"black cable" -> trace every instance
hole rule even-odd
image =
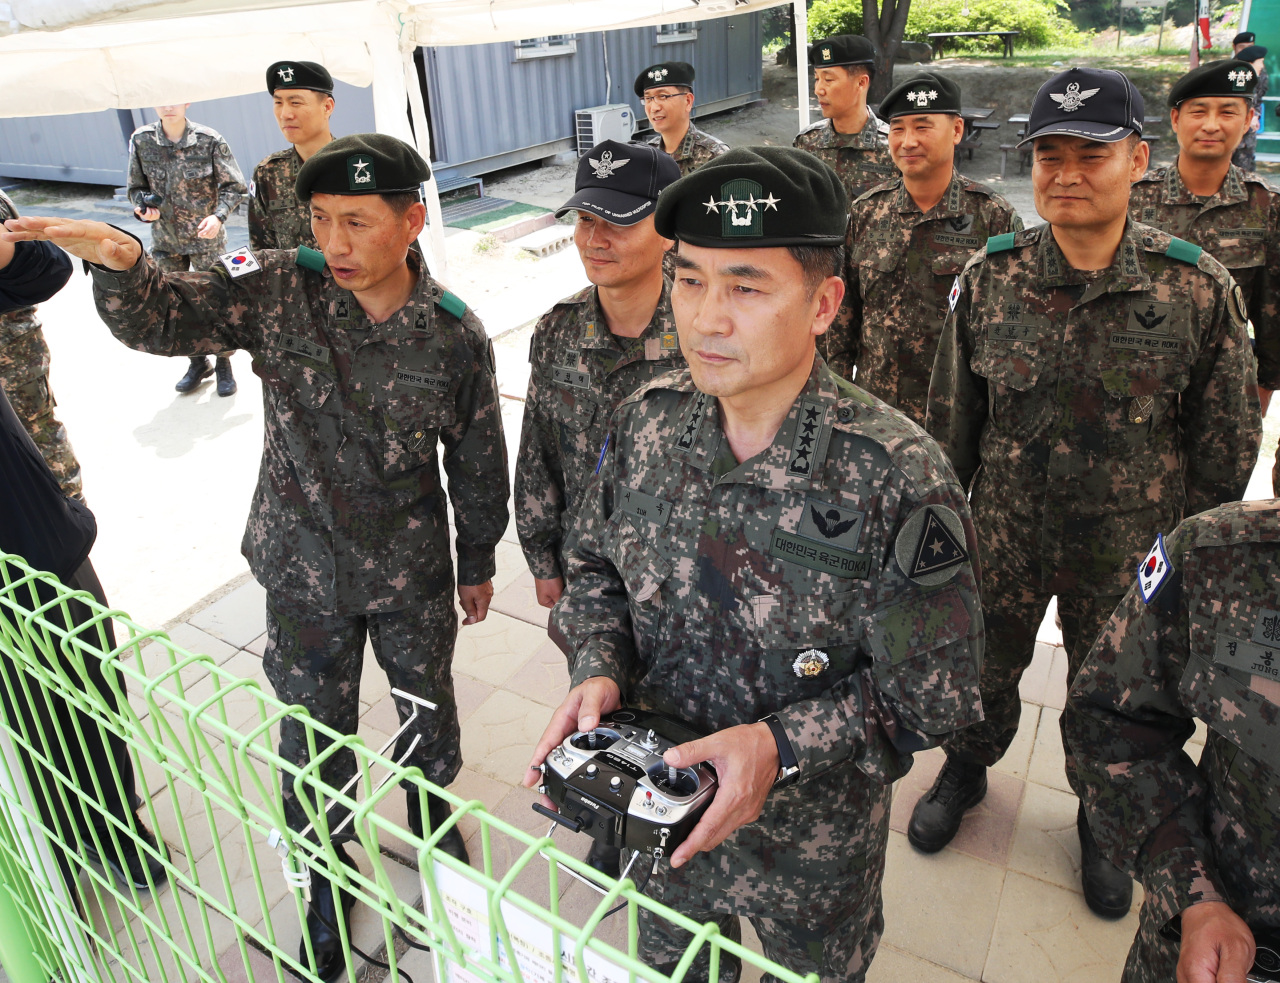
[[[643,894],[659,862],[659,858],[655,858],[654,861],[644,879],[644,881],[636,886],[636,890],[638,894]],[[628,902],[624,900],[605,914],[602,919],[609,917],[626,907]]]

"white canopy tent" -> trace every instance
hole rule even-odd
[[[376,129],[416,144],[425,157],[430,153],[428,124],[412,54],[417,46],[490,43],[539,36],[698,20],[778,6],[790,0],[9,0],[0,4],[0,117],[53,115],[199,101],[261,91],[265,66],[283,57],[321,61],[337,79],[359,86],[372,85]],[[442,218],[434,177],[427,188],[430,269],[439,280],[447,279]],[[800,125],[808,122],[808,83],[805,45],[798,45]],[[805,0],[793,0],[799,37],[805,37]]]

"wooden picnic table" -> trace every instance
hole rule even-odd
[[[959,32],[939,32],[926,34],[933,48],[935,56],[940,57],[948,41],[959,38],[965,38],[991,36],[996,36],[1000,38],[1003,44],[1003,57],[1010,57],[1013,53],[1013,39],[1021,34],[1020,30],[1011,31],[981,31]]]

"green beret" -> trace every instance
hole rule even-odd
[[[290,89],[307,89],[332,95],[334,84],[331,74],[322,64],[308,61],[279,61],[269,66],[266,73],[266,83],[267,91],[273,94],[277,88]]]
[[[1181,77],[1171,87],[1168,98],[1168,106],[1176,108],[1185,100],[1201,97],[1239,97],[1251,100],[1257,81],[1257,74],[1250,65],[1234,60],[1219,60],[1205,64]]]
[[[655,227],[660,235],[702,247],[747,248],[798,245],[839,245],[844,243],[849,207],[847,195],[839,176],[829,165],[806,151],[792,148],[762,146],[733,149],[711,160],[661,191],[655,213]]]
[[[636,96],[642,96],[645,89],[666,86],[683,86],[692,89],[696,71],[690,63],[677,61],[656,64],[642,70],[635,80],[634,89]]]
[[[860,65],[874,65],[874,47],[866,37],[855,35],[836,35],[816,42],[809,47],[809,61],[812,68],[839,66]]]
[[[396,138],[376,132],[346,136],[333,140],[310,157],[299,170],[295,185],[295,194],[299,200],[306,201],[315,193],[344,195],[389,194],[417,191],[422,183],[429,180],[431,172],[427,163],[412,146]]]
[[[900,116],[934,113],[959,115],[961,111],[961,97],[959,85],[940,73],[926,73],[895,86],[884,98],[877,109],[877,116],[887,121]]]

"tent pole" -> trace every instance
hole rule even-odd
[[[444,235],[444,225],[436,175],[433,167],[431,176],[425,187],[425,200],[428,216],[428,225],[425,231],[429,238],[430,252],[434,259],[432,276],[447,286],[448,271]],[[412,50],[402,52],[403,71],[418,150],[425,160],[431,161],[429,124]]]
[[[802,130],[810,124],[809,70],[807,48],[807,7],[806,0],[793,0],[795,31],[793,42],[795,47],[797,74],[799,129]]]

